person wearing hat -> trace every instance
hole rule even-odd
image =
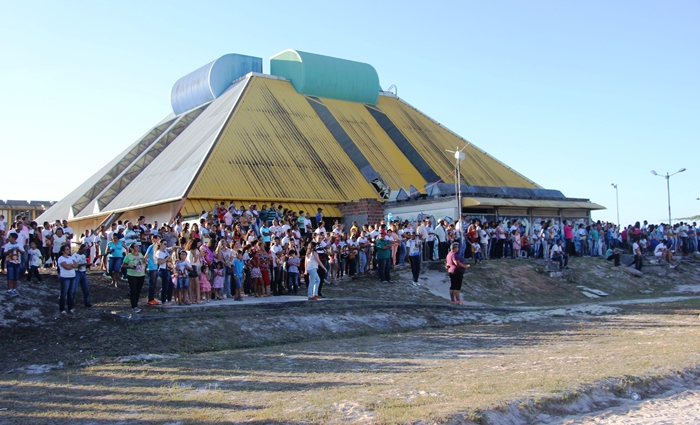
[[[451,246],[451,250],[447,255],[446,262],[446,266],[450,279],[451,286],[450,287],[450,296],[452,304],[465,304],[461,299],[461,290],[464,273],[471,266],[464,263],[464,259],[459,254],[459,242],[454,242]]]

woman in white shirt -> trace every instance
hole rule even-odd
[[[62,246],[67,243],[67,237],[64,233],[62,228],[58,227],[55,234],[53,236],[53,246],[52,257],[55,264],[61,254],[62,250]]]
[[[60,249],[60,255],[57,260],[57,264],[59,272],[60,287],[59,310],[61,315],[66,315],[66,300],[68,311],[72,314],[74,314],[74,294],[73,287],[75,284],[75,280],[76,274],[75,269],[79,267],[79,265],[71,255],[71,249],[69,245],[63,245]]]
[[[317,243],[312,241],[308,244],[306,253],[305,264],[305,274],[309,275],[308,294],[308,300],[317,300],[321,297],[318,296],[318,288],[320,283],[320,279],[318,273],[318,269],[319,267],[327,271],[327,270],[320,259],[316,251]]]
[[[187,245],[187,260],[191,265],[193,270],[189,277],[189,294],[190,302],[193,303],[201,304],[200,296],[199,275],[201,268],[200,252],[201,240],[196,238],[189,241]]]

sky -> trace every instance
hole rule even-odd
[[[264,72],[269,72],[269,57],[289,48],[369,63],[377,69],[383,89],[395,84],[400,97],[472,143],[545,188],[561,190],[568,197],[587,198],[608,208],[592,214],[594,219],[617,221],[614,182],[619,186],[619,213],[622,224],[646,219],[652,222],[668,221],[666,179],[650,174],[688,170],[670,178],[673,219],[700,215],[699,159],[700,107],[700,4],[697,0],[655,1],[474,1],[432,2],[404,1],[305,2],[177,1],[128,1],[14,2],[0,0],[0,142],[5,179],[0,179],[0,199],[60,200],[170,112],[170,90],[177,79],[228,52],[263,57]]]

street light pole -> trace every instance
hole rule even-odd
[[[664,175],[658,174],[656,171],[652,170],[651,173],[656,176],[662,177],[666,179],[667,187],[667,191],[668,213],[668,226],[671,227],[672,223],[671,224],[672,219],[671,210],[670,185],[670,177],[687,170],[684,168],[682,168],[676,172],[672,174],[667,173]]]
[[[617,221],[617,225],[620,226],[619,207],[619,201],[618,186],[616,183],[612,183],[611,186],[613,186],[615,188],[616,194],[616,205]]]
[[[455,178],[456,190],[457,212],[457,217],[455,222],[455,226],[457,223],[461,223],[462,214],[461,197],[461,161],[465,159],[465,154],[461,151],[466,148],[466,146],[460,150],[458,146],[455,151],[447,150],[445,151],[453,153],[456,160],[456,174]],[[460,231],[462,232],[465,230],[460,228]]]

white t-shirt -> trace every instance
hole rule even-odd
[[[159,259],[160,260],[166,260],[169,256],[170,255],[166,250],[165,252],[160,250],[158,250],[155,256],[156,260],[157,263]],[[160,269],[165,269],[166,267],[166,263],[162,263],[164,264],[159,264],[158,267]]]
[[[559,254],[563,254],[563,248],[557,244],[554,244],[551,249],[551,256],[553,256]]]
[[[38,249],[30,249],[26,252],[28,253],[29,265],[38,267],[41,266],[41,260],[42,254],[40,250]]]
[[[480,240],[480,243],[485,244],[487,244],[489,241],[489,236],[487,231],[483,229],[480,228],[478,232]]]
[[[8,253],[13,250],[16,249],[21,252],[24,252],[24,247],[21,245],[17,243],[9,243],[9,242],[4,245],[4,253]],[[7,261],[14,263],[17,263],[21,261],[18,254],[17,256],[16,254],[15,258],[10,258],[10,256],[7,257]]]
[[[80,254],[76,252],[76,253],[72,255],[72,256],[76,263],[80,265],[80,266],[77,271],[85,272],[87,263],[86,256],[82,254]]]
[[[63,234],[60,238],[57,234],[53,236],[54,242],[53,246],[52,251],[54,254],[58,254],[60,251],[61,246],[66,242],[67,238],[65,234]]]
[[[283,250],[282,246],[276,245],[274,245],[270,247],[270,252],[271,252],[273,257],[275,257],[278,252],[283,251]]]
[[[665,245],[661,243],[659,243],[656,247],[654,251],[654,255],[657,257],[661,257],[663,254],[664,249],[665,251]]]
[[[0,221],[0,231],[5,231],[6,229],[6,221],[2,220],[4,221]]]
[[[54,235],[52,231],[48,229],[44,229],[43,231],[42,229],[42,238],[44,246],[47,246],[49,242],[48,238]]]
[[[63,268],[63,264],[71,264],[74,262],[74,258],[71,256],[66,257],[61,254],[57,261],[59,268],[60,277],[65,278],[75,278],[75,269],[68,270]]]

